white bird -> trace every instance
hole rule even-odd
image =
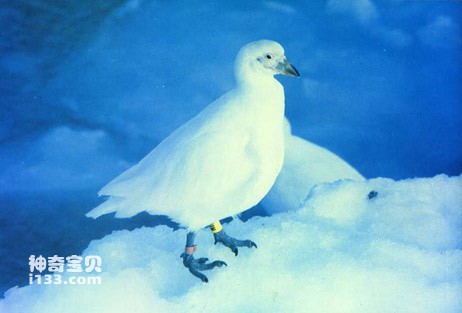
[[[207,282],[206,276],[199,271],[227,264],[221,261],[206,264],[206,258],[194,259],[193,254],[195,250],[194,237],[196,231],[210,224],[216,242],[220,242],[231,249],[237,256],[237,246],[257,247],[251,240],[237,240],[229,236],[223,230],[218,220],[237,214],[254,206],[264,197],[274,183],[283,164],[284,156],[284,112],[285,100],[283,87],[273,76],[277,74],[299,77],[298,71],[287,61],[282,46],[275,41],[261,40],[243,46],[236,57],[235,65],[236,87],[213,102],[197,115],[176,130],[165,139],[137,164],[123,173],[100,190],[99,195],[110,196],[104,203],[87,213],[88,217],[96,218],[107,213],[116,212],[116,217],[131,217],[143,211],[157,215],[166,215],[189,230],[185,252],[182,256],[184,265],[196,276]]]

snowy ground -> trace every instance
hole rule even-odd
[[[432,178],[395,181],[389,179],[374,179],[363,182],[341,181],[316,186],[301,209],[265,217],[255,217],[245,223],[235,220],[226,226],[228,233],[255,240],[258,244],[258,250],[243,250],[236,258],[227,248],[213,245],[213,238],[207,229],[198,234],[198,255],[226,261],[229,266],[209,272],[210,283],[204,284],[189,274],[182,264],[180,257],[186,232],[182,230],[173,231],[165,226],[118,231],[91,243],[82,255],[99,255],[103,258],[102,285],[33,285],[9,290],[0,305],[0,312],[181,312],[211,312],[217,310],[224,312],[431,312],[459,313],[462,306],[462,212],[460,205],[460,195],[462,191],[462,176],[452,177],[442,175]],[[376,198],[368,199],[367,194],[372,190],[379,191]]]

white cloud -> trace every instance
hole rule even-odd
[[[460,43],[460,26],[449,17],[447,16],[437,16],[430,22],[425,26],[419,30],[418,35],[421,41],[426,45],[436,48],[444,47],[453,45],[456,43]]]
[[[329,0],[327,4],[327,8],[329,12],[334,13],[346,14],[350,15],[356,19],[363,24],[367,24],[377,19],[379,15],[375,6],[372,1],[368,0]]]
[[[62,126],[52,129],[33,142],[24,142],[13,155],[8,153],[5,157],[3,170],[0,174],[0,185],[3,190],[43,190],[59,188],[86,188],[102,182],[119,172],[128,167],[127,163],[113,154],[113,144],[105,133],[99,130],[77,130]]]
[[[402,48],[406,47],[410,45],[412,41],[412,37],[409,34],[402,30],[397,28],[378,27],[375,31],[375,35],[381,38],[385,42],[390,45],[397,48]]]
[[[390,45],[395,48],[403,48],[408,46],[412,42],[412,37],[403,30],[401,29],[384,25],[380,19],[381,16],[373,2],[369,0],[330,0],[327,4],[327,11],[331,13],[349,15],[362,25],[362,26],[374,36],[382,40],[385,44]]]
[[[268,1],[264,3],[266,7],[284,13],[288,14],[292,14],[296,13],[296,10],[294,8],[287,4],[282,3],[275,1]]]

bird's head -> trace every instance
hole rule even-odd
[[[300,75],[296,68],[290,64],[285,56],[283,47],[278,42],[267,40],[261,40],[259,41],[252,42],[242,47],[238,54],[235,65],[236,75],[238,80],[251,80],[260,77],[272,77],[276,74],[282,74],[287,76],[300,77]]]

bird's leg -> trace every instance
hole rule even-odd
[[[225,231],[224,231],[220,222],[219,221],[210,225],[210,227],[215,239],[215,243],[216,245],[219,241],[220,242],[227,247],[230,248],[233,253],[237,256],[238,254],[238,247],[246,247],[250,248],[253,247],[257,248],[257,246],[253,241],[249,240],[238,240],[227,235]]]
[[[204,282],[208,282],[208,277],[200,271],[213,269],[215,267],[222,267],[223,265],[227,266],[226,262],[220,261],[215,261],[207,264],[208,258],[203,258],[195,259],[193,254],[196,250],[195,239],[195,232],[188,232],[187,237],[185,251],[181,256],[183,258],[183,262],[184,266],[188,268],[191,273],[195,276],[199,278]]]

